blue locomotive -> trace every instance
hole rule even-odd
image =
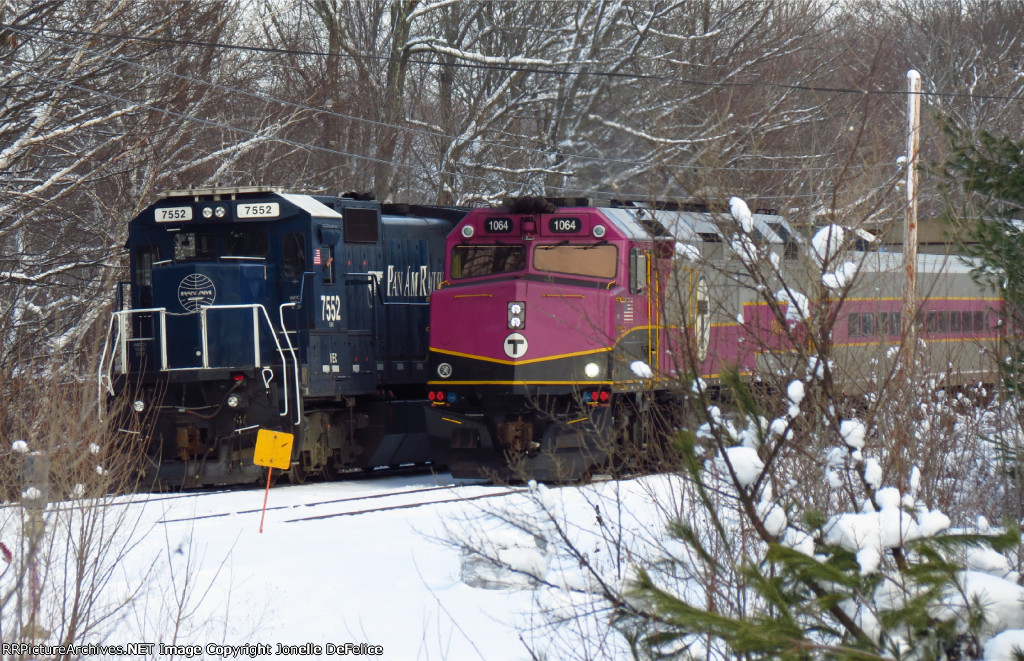
[[[169,191],[129,223],[130,283],[121,283],[99,372],[100,383],[109,395],[129,398],[136,433],[144,435],[150,451],[146,477],[166,486],[181,487],[258,482],[266,474],[252,462],[257,431],[266,429],[296,434],[289,477],[299,484],[312,475],[332,479],[339,471],[428,462],[430,454],[423,422],[429,318],[426,298],[442,279],[445,237],[466,212],[452,207],[389,205],[350,196],[337,197],[291,194],[259,186]]]

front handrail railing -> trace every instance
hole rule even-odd
[[[112,313],[98,368],[99,408],[102,416],[103,390],[114,396],[113,373],[126,374],[129,370],[129,357],[128,348],[130,342],[154,342],[159,356],[159,368],[162,372],[185,369],[209,369],[243,367],[238,365],[210,365],[208,311],[251,309],[252,313],[253,347],[253,367],[258,368],[262,367],[260,323],[262,319],[267,324],[283,369],[287,369],[288,365],[285,354],[267,310],[261,303],[203,306],[199,308],[202,355],[201,365],[182,368],[171,368],[169,364],[167,341],[167,308],[148,308],[116,311]],[[154,337],[131,337],[130,329],[132,315],[150,314],[155,315]],[[288,378],[283,378],[284,410],[279,414],[283,417],[289,416],[291,395]],[[296,398],[298,394],[298,361],[289,339],[289,350],[293,358],[296,375]]]

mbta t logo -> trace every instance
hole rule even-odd
[[[524,335],[520,333],[510,333],[505,339],[503,347],[504,351],[508,357],[515,359],[524,356],[528,349],[528,342]]]

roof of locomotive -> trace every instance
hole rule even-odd
[[[297,207],[315,217],[321,218],[342,219],[342,215],[324,204],[310,195],[298,194],[281,193],[280,196],[293,204]]]
[[[735,219],[727,212],[711,210],[704,204],[683,204],[667,202],[650,204],[632,201],[547,198],[526,198],[508,201],[500,207],[472,209],[478,216],[484,213],[506,213],[522,215],[543,214],[568,214],[598,211],[608,219],[628,240],[649,241],[660,239],[671,239],[690,242],[707,240],[708,236],[728,237],[730,227],[737,225]],[[771,212],[759,210],[751,215],[755,229],[770,243],[784,244],[797,235],[783,217]]]
[[[973,271],[978,265],[977,260],[956,254],[941,254],[919,253],[917,257],[917,273],[946,273],[967,274]],[[864,260],[872,262],[867,266],[879,271],[903,272],[904,267],[903,252],[873,251],[864,256]]]
[[[707,235],[725,236],[723,225],[736,223],[730,214],[693,211],[665,210],[640,207],[599,207],[600,211],[619,227],[630,238],[636,240],[651,240],[657,238],[671,238],[682,241],[699,241],[705,239]],[[771,243],[786,243],[773,226],[783,227],[792,236],[793,231],[782,217],[774,214],[755,213],[751,215],[755,228]]]
[[[133,224],[152,224],[163,225],[169,222],[193,221],[193,213],[198,214],[200,204],[211,208],[215,205],[225,206],[235,202],[252,204],[281,201],[290,205],[276,209],[272,215],[264,214],[249,216],[245,219],[260,221],[275,220],[295,213],[293,208],[314,218],[334,220],[342,220],[342,215],[324,202],[332,199],[310,194],[286,193],[281,188],[249,186],[245,187],[195,188],[170,190],[160,193],[155,201],[132,220]],[[177,216],[173,218],[157,219],[155,215],[159,209],[184,209],[185,217]],[[187,207],[191,207],[197,211],[188,211]],[[197,214],[195,221],[201,221]],[[207,216],[205,220],[214,220]],[[218,215],[218,220],[224,219]]]

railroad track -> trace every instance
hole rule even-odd
[[[270,506],[266,511],[276,511],[300,508],[308,508],[339,505],[349,503],[399,498],[419,494],[436,494],[470,486],[480,486],[475,484],[453,484],[392,491],[316,501],[306,503]],[[409,503],[403,503],[320,514],[307,517],[300,517],[286,520],[286,522],[295,522],[365,514],[375,512],[413,508],[429,505],[469,501],[518,493],[527,490],[523,487],[503,489],[497,492],[449,498],[431,499]],[[157,523],[167,524],[228,517],[238,515],[262,513],[262,507],[248,509],[206,514],[188,517],[160,519]]]
[[[416,508],[424,506],[460,502],[464,502],[510,495],[527,491],[526,487],[507,489],[497,492],[439,500],[386,506],[352,511],[332,513],[284,520],[287,523],[316,520],[346,516],[352,516],[385,511]]]

